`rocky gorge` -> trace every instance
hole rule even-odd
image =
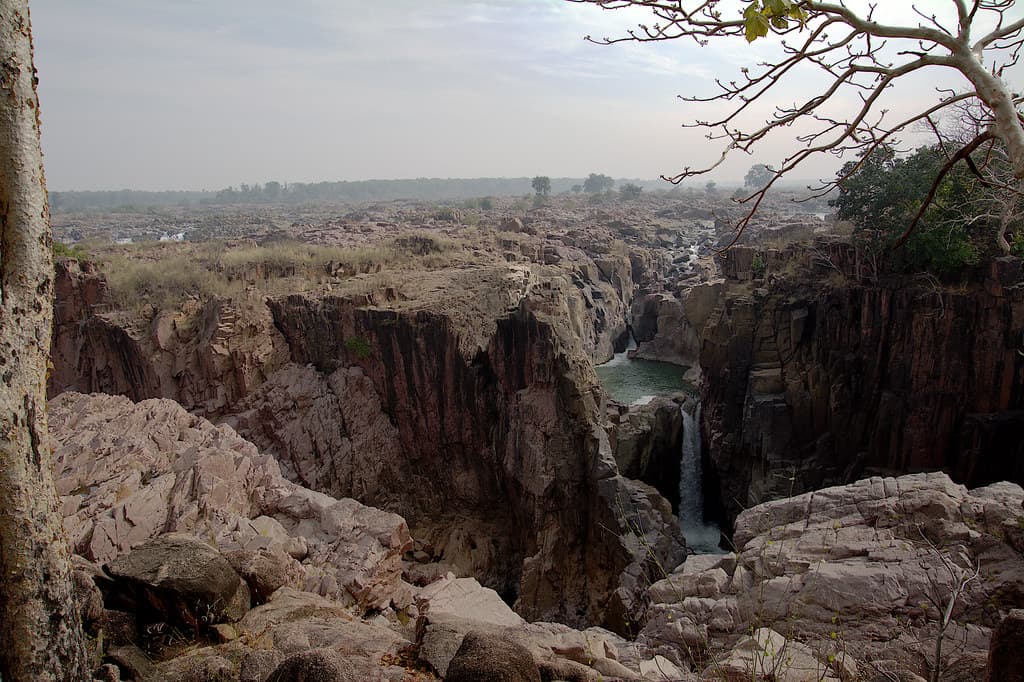
[[[319,286],[266,290],[272,266],[244,274],[235,295],[191,296],[170,307],[119,308],[102,271],[71,260],[58,263],[51,412],[67,528],[103,603],[87,620],[98,631],[149,604],[123,634],[109,665],[137,679],[277,679],[315,654],[319,666],[354,666],[349,679],[464,678],[456,652],[501,651],[544,679],[866,679],[896,671],[928,676],[937,663],[978,672],[999,618],[1019,606],[1021,493],[1012,482],[970,491],[939,475],[894,478],[906,472],[943,469],[971,487],[1020,478],[1021,310],[1020,261],[998,261],[975,289],[963,293],[904,288],[859,277],[855,254],[838,239],[757,254],[739,246],[719,263],[708,255],[714,228],[701,214],[654,199],[629,211],[544,209],[495,222],[493,234],[443,247],[466,227],[429,224],[390,243],[412,265],[324,266],[317,271]],[[680,394],[630,406],[609,402],[593,367],[624,349],[630,329],[640,343],[635,355],[684,364],[700,385],[706,513],[725,525],[734,553],[689,556],[679,525],[681,443],[695,404]],[[217,566],[223,593],[197,597],[152,577],[190,537],[203,565]],[[947,648],[939,663],[931,650],[943,610],[934,603],[957,594]],[[874,603],[879,584],[895,605],[881,609],[917,629],[902,639]],[[176,642],[146,640],[155,623]],[[147,646],[157,666],[132,666]],[[971,590],[955,590],[956,576],[971,577]],[[353,225],[317,235],[359,233]],[[856,625],[828,628],[836,616]],[[893,329],[894,314],[914,323]]]

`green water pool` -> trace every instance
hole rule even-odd
[[[658,395],[671,394],[681,392],[696,392],[696,387],[682,379],[687,368],[670,363],[638,359],[629,360],[626,353],[615,354],[611,361],[596,367],[597,374],[605,390],[614,400],[627,405]]]

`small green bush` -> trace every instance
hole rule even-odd
[[[760,252],[755,252],[752,259],[751,267],[752,273],[755,279],[762,279],[766,272],[766,263]]]
[[[53,246],[53,255],[54,259],[61,258],[72,258],[80,261],[87,258],[87,254],[83,248],[77,244],[73,244],[69,245],[59,241],[54,241]]]
[[[1024,258],[1024,229],[1014,234],[1010,239],[1011,251],[1012,254],[1018,257]]]
[[[348,351],[360,359],[366,359],[370,357],[371,353],[371,348],[369,342],[365,339],[358,336],[354,336],[345,340],[344,345],[347,351]]]

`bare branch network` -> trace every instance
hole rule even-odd
[[[1002,186],[1017,195],[1024,180],[1024,118],[1019,110],[1024,98],[1011,93],[1003,77],[1006,69],[1018,63],[1024,39],[1024,19],[1011,17],[1014,0],[947,0],[952,18],[945,20],[914,5],[916,25],[895,25],[877,20],[875,3],[859,14],[842,0],[834,3],[815,0],[743,0],[739,5],[716,0],[568,0],[610,10],[645,7],[656,21],[631,29],[623,37],[586,38],[599,44],[664,41],[689,38],[702,46],[731,39],[748,42],[770,33],[781,37],[780,58],[741,69],[737,80],[716,79],[717,91],[709,96],[680,95],[682,100],[695,103],[726,102],[732,105],[726,115],[685,125],[707,129],[709,139],[724,144],[717,161],[701,169],[688,167],[674,176],[661,176],[672,183],[711,172],[735,151],[749,152],[772,132],[798,124],[810,131],[796,136],[800,146],[782,162],[767,185],[738,201],[751,207],[737,225],[737,240],[773,185],[813,155],[822,154],[865,156],[917,123],[939,130],[936,121],[955,107],[971,104],[984,114],[985,128],[959,148],[946,150],[950,164],[967,159],[987,142],[1001,141],[1011,162],[1013,181]],[[937,90],[932,101],[923,101],[919,111],[901,120],[890,121],[881,101],[884,93],[917,72],[933,67],[957,70],[966,80],[964,91]],[[769,118],[759,128],[745,128],[738,121],[758,104],[767,102],[781,84],[793,82],[807,65],[823,73],[822,85],[813,96],[789,106],[775,105]],[[827,113],[830,104],[853,92],[860,106],[848,117],[838,118]],[[814,198],[827,193],[842,182],[842,176],[812,189]],[[1005,252],[1010,248],[1001,234],[997,239]],[[982,25],[987,29],[983,35],[973,35]]]

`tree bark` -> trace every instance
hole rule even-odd
[[[46,419],[45,384],[51,333],[53,284],[52,239],[39,136],[39,112],[28,5],[28,0],[0,0],[0,572],[0,673],[4,682],[90,680],[83,634],[71,584],[69,554],[57,505]]]

